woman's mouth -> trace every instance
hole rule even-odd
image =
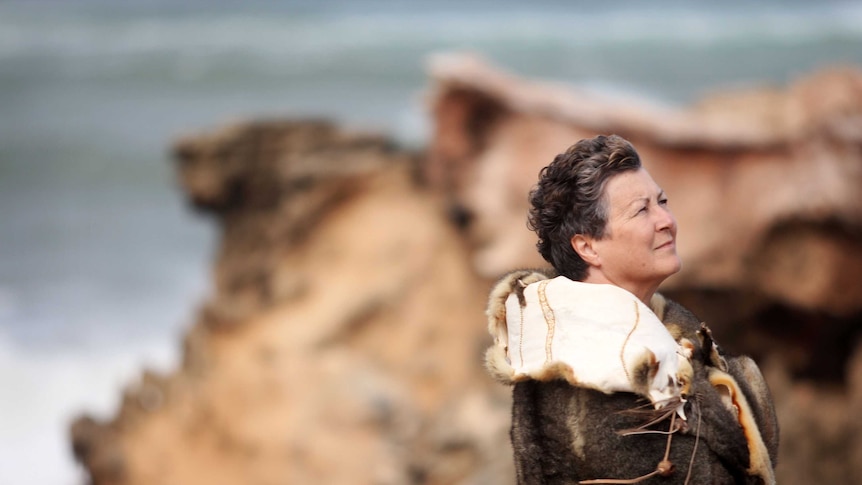
[[[655,248],[658,250],[659,249],[666,249],[674,247],[675,241],[672,239]]]

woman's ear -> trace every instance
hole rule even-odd
[[[570,241],[572,246],[576,253],[590,266],[600,266],[600,258],[593,245],[594,240],[587,236],[580,234],[575,234]]]

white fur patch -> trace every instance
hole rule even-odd
[[[666,400],[680,397],[681,369],[691,369],[680,363],[688,357],[686,350],[679,346],[653,311],[629,292],[617,286],[576,282],[561,276],[553,279],[534,282],[524,287],[523,296],[526,304],[522,307],[517,295],[511,292],[505,300],[506,338],[498,338],[498,343],[505,342],[507,362],[511,369],[508,373],[513,381],[529,378],[540,379],[563,377],[575,385],[592,388],[608,393],[620,391],[642,393],[658,407]],[[650,363],[649,382],[638,384],[635,373],[645,362]],[[558,369],[567,375],[549,375],[548,369]],[[498,337],[502,329],[498,321],[495,330]]]

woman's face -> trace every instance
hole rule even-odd
[[[636,294],[651,294],[665,278],[681,270],[681,261],[677,254],[675,241],[677,230],[676,220],[670,212],[665,194],[644,168],[618,173],[608,180],[605,187],[605,199],[608,219],[604,237],[590,241],[596,256],[597,265],[592,265],[591,270],[599,271],[605,279]]]

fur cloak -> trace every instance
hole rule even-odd
[[[528,285],[557,276],[546,272],[524,270],[508,274],[497,283],[490,295],[487,311],[489,330],[495,341],[486,353],[486,368],[495,379],[514,388],[511,436],[518,484],[574,484],[584,481],[634,479],[655,471],[666,455],[674,470],[639,482],[649,484],[774,484],[774,465],[777,459],[778,425],[768,388],[757,366],[750,358],[725,356],[714,342],[708,328],[685,308],[656,294],[650,304],[650,309],[663,324],[672,338],[687,351],[690,363],[682,406],[686,421],[678,420],[668,449],[668,434],[671,413],[655,410],[647,388],[634,386],[631,390],[608,389],[579,382],[570,366],[552,362],[533,370],[516,369],[510,356],[507,308],[516,297],[519,304],[526,305],[524,290]]]

